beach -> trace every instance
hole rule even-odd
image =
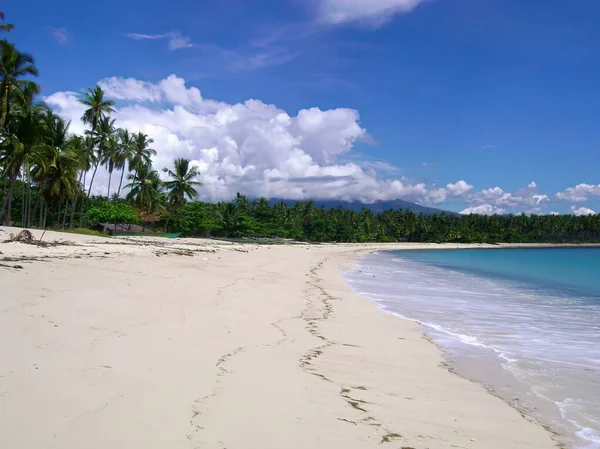
[[[48,231],[42,241],[60,243],[47,247],[13,242],[0,245],[0,447],[29,449],[46,448],[274,448],[339,447],[344,449],[386,446],[398,449],[478,448],[489,449],[557,447],[550,432],[477,384],[448,371],[440,350],[423,336],[417,324],[385,313],[369,300],[351,292],[342,275],[353,267],[358,256],[377,249],[437,248],[441,245],[257,245],[186,239],[109,239]],[[0,242],[19,229],[4,228]]]

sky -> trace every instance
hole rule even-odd
[[[224,0],[182,0],[166,3],[155,0],[104,1],[91,7],[84,1],[10,0],[1,5],[7,20],[16,26],[8,39],[36,58],[43,98],[56,112],[71,121],[71,132],[84,133],[78,99],[87,88],[99,84],[116,103],[117,126],[147,133],[154,141],[156,169],[171,165],[175,157],[188,157],[200,171],[202,200],[230,199],[238,191],[252,197],[299,199],[341,199],[367,201],[401,199],[464,213],[600,213],[600,3],[596,0]],[[99,173],[94,190],[104,193],[108,175]]]

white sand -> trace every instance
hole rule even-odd
[[[382,245],[266,246],[236,245],[203,240],[105,239],[47,232],[43,240],[64,239],[81,245],[41,248],[20,243],[0,244],[0,286],[0,448],[39,449],[225,448],[230,449],[360,448],[377,447],[428,449],[444,448],[525,449],[556,447],[549,433],[479,386],[443,369],[440,351],[417,331],[414,324],[380,312],[368,299],[352,294],[340,275],[362,251]],[[191,256],[182,254],[181,249],[192,250]]]

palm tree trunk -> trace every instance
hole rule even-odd
[[[44,202],[42,197],[40,195],[39,201],[40,199],[40,203],[39,208],[40,206],[39,213],[39,220],[38,227],[41,229],[43,229],[43,218]]]
[[[9,101],[10,83],[9,85],[8,81],[4,87],[3,100],[2,122],[0,127],[1,129],[5,129],[7,123],[9,111]]]
[[[117,196],[120,197],[121,187],[122,189],[122,184],[124,176],[125,169],[125,165],[124,164],[121,173],[119,185],[118,189]]]
[[[42,226],[42,229],[46,229],[47,218],[48,212],[48,205],[45,201],[42,206],[43,206],[40,212],[42,212],[42,210],[44,210]]]
[[[62,226],[63,231],[65,229],[68,213],[68,206],[69,202],[68,198],[65,198],[63,213]]]
[[[7,207],[7,211],[5,219],[5,225],[10,225],[12,221],[12,196],[17,177],[15,175],[11,180],[11,185],[10,185],[7,198],[8,198]]]
[[[22,191],[21,212],[21,227],[26,227],[25,219],[26,191],[25,180],[25,176],[23,176],[22,179]],[[23,171],[25,171],[25,167],[23,167]]]
[[[110,202],[110,190],[112,174],[112,170],[110,170],[109,173],[108,189],[107,192],[107,198]]]
[[[74,197],[72,203],[71,209],[71,213],[69,223],[69,229],[73,229],[74,216],[78,199],[79,195],[79,189],[75,191]],[[79,177],[78,182],[80,186],[81,184],[82,178],[84,174],[83,170],[79,173]]]
[[[5,176],[4,179],[3,193],[4,193],[2,209],[1,207],[0,212],[0,224],[4,224],[3,220],[8,202],[9,190],[7,187],[8,183],[8,177]]]
[[[32,225],[34,222],[34,218],[37,213],[38,208],[40,205],[40,197],[38,194],[34,208],[32,213],[30,213],[30,219]],[[41,227],[41,219],[39,224],[38,222],[38,227]]]
[[[96,163],[93,173],[88,191],[87,198],[89,199],[90,197],[93,184],[94,180],[99,164],[100,163]]]
[[[31,167],[29,163],[27,164],[26,177],[27,198],[26,213],[26,219],[27,227],[31,226],[32,219],[31,212]]]
[[[83,227],[83,217],[84,207],[85,201],[86,203],[85,197],[82,197],[80,213],[80,220],[79,227]],[[83,184],[82,182],[83,188],[82,192],[84,196],[85,194],[85,187],[87,172],[86,170],[83,174]]]

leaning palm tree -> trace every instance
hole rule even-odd
[[[161,208],[163,201],[163,197],[161,193],[162,185],[157,171],[153,169],[150,164],[141,164],[137,169],[135,173],[127,175],[130,182],[124,187],[130,189],[127,196],[128,200],[132,201],[135,206],[145,212],[153,212]]]
[[[174,170],[163,168],[163,171],[172,179],[163,183],[168,195],[169,203],[174,207],[179,207],[185,202],[185,198],[194,199],[199,195],[195,186],[202,186],[202,183],[193,179],[199,174],[195,167],[190,167],[190,159],[178,158],[174,160]]]
[[[107,199],[111,200],[110,199],[110,191],[112,178],[112,174],[116,166],[118,165],[120,158],[119,152],[120,150],[119,142],[117,137],[113,129],[113,133],[109,135],[106,142],[103,146],[103,150],[101,154],[101,162],[106,168],[109,174],[108,186],[107,191]]]
[[[11,44],[4,40],[0,40],[0,96],[2,101],[0,117],[0,129],[5,130],[9,121],[11,101],[15,98],[24,100],[26,95],[26,91],[39,93],[39,85],[32,81],[24,78],[28,76],[38,76],[38,71],[34,64],[34,60],[32,56],[28,54],[20,52]]]
[[[128,162],[133,156],[134,146],[134,142],[133,135],[126,129],[118,129],[119,146],[119,150],[118,157],[116,161],[116,168],[121,170],[121,173],[119,185],[117,193],[117,197],[119,197],[121,191],[124,175]]]
[[[7,23],[0,23],[0,31],[10,32],[15,27],[11,24]],[[3,12],[0,11],[0,20],[4,21],[5,20],[5,16]]]
[[[137,172],[140,166],[151,164],[153,156],[157,154],[155,150],[149,147],[154,141],[146,135],[140,132],[133,135],[133,148],[131,156],[129,160],[129,168]]]

